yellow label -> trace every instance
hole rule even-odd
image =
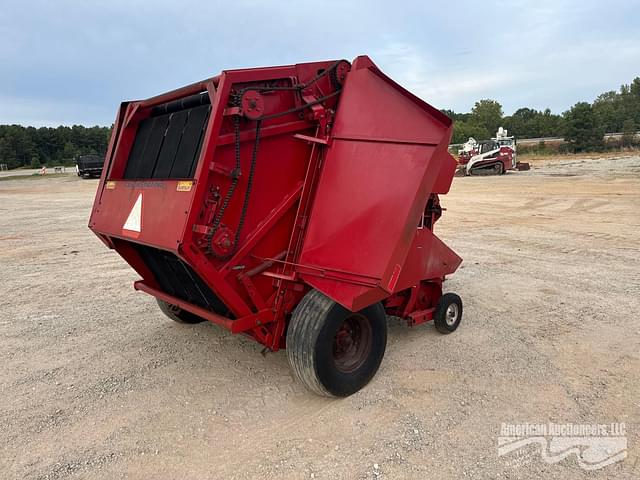
[[[192,181],[178,181],[176,190],[178,191],[187,192],[191,191],[191,190],[193,183]]]
[[[116,183],[117,182],[111,181],[107,181],[106,184],[106,189],[115,189]]]

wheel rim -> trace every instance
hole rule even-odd
[[[445,319],[446,323],[448,326],[452,326],[457,322],[458,318],[459,308],[458,310],[458,305],[454,303],[451,303],[447,308],[445,315]]]
[[[340,326],[334,338],[333,349],[333,358],[337,369],[344,373],[350,373],[361,367],[369,355],[372,345],[372,333],[370,323],[366,317],[360,314],[355,314],[346,318]]]
[[[167,303],[167,305],[172,314],[179,315],[182,311],[182,309],[176,305]]]

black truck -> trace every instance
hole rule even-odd
[[[85,178],[100,177],[102,172],[104,161],[104,157],[99,155],[91,154],[86,155],[81,155],[76,158],[76,171],[78,176]]]

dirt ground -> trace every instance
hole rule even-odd
[[[640,478],[640,156],[623,158],[549,159],[534,162],[532,170],[495,177],[456,177],[451,193],[441,200],[447,210],[435,229],[465,260],[460,270],[447,281],[447,290],[459,293],[465,302],[463,323],[456,333],[443,337],[430,324],[410,329],[391,319],[387,353],[377,376],[364,390],[346,399],[327,399],[308,394],[291,376],[284,351],[261,356],[259,345],[209,324],[184,326],[164,318],[152,298],[132,290],[135,273],[85,228],[97,181],[74,177],[0,181],[0,479],[81,479],[357,478],[532,478]],[[573,454],[556,464],[542,462],[538,445],[504,457],[497,454],[501,423],[626,423],[627,459],[593,472],[580,469]]]
[[[9,170],[0,171],[0,178],[15,177],[35,176],[40,174],[41,169],[30,169],[21,168]],[[66,166],[68,167],[58,167],[65,170],[57,174],[55,172],[55,168],[51,167],[47,168],[47,175],[59,175],[62,173],[69,175],[76,175],[75,167],[71,166],[72,167]]]

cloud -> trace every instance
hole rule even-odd
[[[260,3],[256,0],[217,1],[113,0],[107,2],[23,0],[6,0],[0,13],[0,122],[40,125],[85,123],[109,125],[120,101],[148,97],[216,74],[222,69],[283,64],[369,54],[386,73],[436,107],[468,111],[479,98],[494,98],[502,103],[507,114],[522,106],[563,111],[579,100],[592,100],[597,94],[633,80],[640,64],[638,9],[633,2],[610,0],[605,4],[594,0],[485,1],[453,0],[444,4],[411,0],[391,4],[381,0],[327,1],[321,4],[289,1]]]
[[[0,115],[0,123],[12,124],[16,123],[28,126],[44,126],[53,127],[63,124],[71,125],[75,124],[87,126],[100,125],[110,125],[115,119],[116,110],[107,105],[89,105],[85,102],[64,100],[53,98],[33,98],[29,97],[5,96],[0,95],[0,103],[2,107]],[[71,119],[71,121],[61,121],[61,119]]]
[[[414,46],[407,44],[393,44],[373,53],[380,67],[398,82],[425,100],[439,108],[447,108],[461,98],[468,98],[481,99],[487,91],[494,91],[517,81],[520,74],[516,71],[474,71],[473,66],[446,71],[439,67],[437,61],[418,51]]]

